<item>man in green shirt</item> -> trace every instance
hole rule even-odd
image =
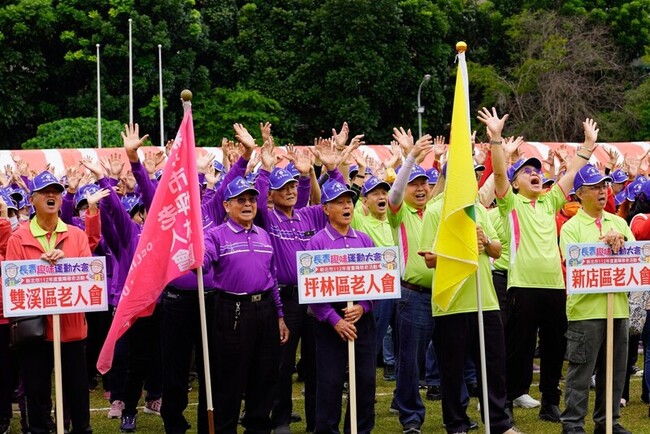
[[[589,393],[592,373],[596,371],[596,398],[593,416],[596,434],[605,433],[606,409],[606,372],[607,304],[608,293],[595,294],[572,294],[568,296],[566,309],[568,320],[566,356],[569,362],[566,378],[565,409],[561,417],[564,434],[584,434],[584,420],[588,410]],[[565,257],[567,244],[573,243],[606,242],[616,253],[623,245],[625,240],[633,241],[634,237],[625,220],[604,210],[606,204],[608,184],[613,179],[602,174],[593,165],[586,165],[578,172],[574,182],[574,189],[582,207],[575,216],[563,225],[560,235],[560,251]],[[618,422],[620,415],[620,402],[626,377],[629,319],[628,293],[618,291],[614,296],[614,345],[613,350],[614,372],[612,404],[614,434],[629,434]]]
[[[443,422],[448,433],[464,433],[470,431],[470,422],[462,396],[465,363],[468,358],[472,359],[476,366],[480,366],[478,328],[478,287],[481,292],[486,359],[486,374],[488,378],[488,394],[491,432],[498,434],[512,434],[518,432],[513,427],[505,411],[506,396],[505,345],[498,300],[492,283],[490,258],[498,258],[501,254],[501,246],[485,208],[477,201],[475,208],[479,257],[478,282],[476,274],[471,275],[456,293],[447,310],[442,310],[432,302],[432,310],[436,323],[434,334],[434,345],[438,360],[441,378]],[[428,207],[424,215],[423,231],[419,250],[424,259],[427,267],[434,269],[437,265],[437,256],[432,251],[442,212],[443,200],[437,200]],[[477,370],[480,379],[481,372]]]
[[[532,376],[533,357],[538,334],[539,340],[541,368],[539,388],[543,396],[539,416],[542,420],[560,423],[559,405],[561,393],[559,386],[566,344],[565,335],[567,325],[566,314],[566,303],[560,257],[558,249],[555,216],[566,201],[566,197],[572,187],[575,175],[590,160],[598,133],[597,125],[591,118],[584,121],[585,141],[569,164],[565,175],[558,180],[548,193],[544,193],[540,160],[534,158],[520,159],[508,172],[502,146],[502,130],[508,115],[499,118],[495,109],[490,110],[483,108],[479,113],[478,119],[485,124],[491,137],[491,150],[496,198],[502,221],[509,235],[510,263],[508,274],[508,300],[510,308],[506,329],[507,379],[508,398],[510,402],[529,392]]]

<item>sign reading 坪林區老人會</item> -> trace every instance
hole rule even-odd
[[[96,257],[70,258],[61,259],[52,265],[43,260],[3,261],[0,265],[2,272],[3,315],[7,317],[75,313],[107,310],[106,264],[105,257]]]
[[[400,298],[401,294],[398,247],[374,247],[372,248],[320,250],[310,251],[298,251],[296,255],[298,276],[299,303],[303,304]]]
[[[613,252],[609,246],[603,243],[582,243],[568,244],[565,250],[567,294],[607,293],[616,292],[647,291],[650,284],[650,241],[638,241],[636,242],[626,242],[623,248],[617,252]]]

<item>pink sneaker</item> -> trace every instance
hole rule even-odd
[[[162,402],[162,398],[157,398],[159,399],[146,401],[144,408],[144,413],[154,414],[160,416],[160,410]]]
[[[111,406],[108,412],[108,418],[114,419],[119,418],[121,418],[122,414],[123,409],[124,410],[125,406],[124,402],[119,400],[116,400],[111,403]]]

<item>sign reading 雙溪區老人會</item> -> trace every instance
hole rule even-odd
[[[648,290],[650,283],[650,241],[638,241],[636,242],[626,242],[623,248],[618,252],[614,253],[610,247],[604,243],[582,243],[568,244],[565,250],[567,294],[580,294],[643,291]]]
[[[0,265],[2,272],[2,281],[3,313],[5,317],[58,314],[99,311],[107,310],[106,266],[105,257],[96,257],[70,258],[61,259],[52,265],[43,260],[3,261]]]
[[[398,247],[374,247],[372,248],[317,250],[313,251],[298,251],[296,255],[298,276],[299,303],[303,304],[400,298],[401,294]]]

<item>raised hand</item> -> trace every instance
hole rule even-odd
[[[68,193],[73,194],[76,192],[79,187],[80,182],[82,177],[82,173],[79,170],[78,166],[74,166],[66,168],[66,175],[68,183],[68,187],[67,189]]]
[[[393,127],[393,134],[392,136],[396,142],[397,141],[400,146],[402,150],[403,155],[406,156],[410,153],[414,145],[414,140],[410,129],[406,132],[402,126],[398,129]]]
[[[91,157],[86,157],[81,160],[81,164],[93,174],[97,180],[104,178],[104,172],[101,166],[93,161]]]
[[[346,145],[349,135],[349,128],[347,122],[343,122],[340,132],[336,133],[336,129],[332,128],[332,139],[334,139],[335,145],[337,151],[342,152]]]
[[[110,190],[106,189],[99,189],[94,193],[86,196],[86,197],[89,207],[97,206],[100,200],[106,197],[110,194]]]
[[[211,172],[211,166],[215,156],[212,152],[207,152],[201,156],[197,158],[197,169],[199,173],[205,173]]]
[[[241,124],[236,123],[232,125],[235,132],[235,137],[239,143],[243,145],[246,151],[251,152],[256,148],[256,144],[254,139],[245,127]]]
[[[264,123],[260,123],[260,129],[262,138],[262,142],[265,143],[269,140],[270,140],[272,136],[271,131],[272,124],[268,122]]]
[[[486,125],[486,127],[492,140],[496,141],[501,140],[502,131],[504,127],[505,123],[509,116],[510,115],[506,114],[500,118],[497,113],[496,109],[493,106],[491,111],[484,107],[480,111],[477,117],[479,121]]]
[[[128,157],[131,162],[138,162],[139,160],[137,155],[137,151],[144,143],[148,139],[149,135],[147,134],[142,137],[139,136],[139,126],[136,122],[136,124],[125,125],[125,131],[121,133],[124,148],[126,151]]]

